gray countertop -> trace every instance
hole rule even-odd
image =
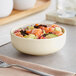
[[[27,61],[40,64],[48,66],[53,68],[65,70],[73,72],[76,72],[76,26],[65,25],[61,25],[64,26],[66,28],[67,32],[67,38],[65,46],[62,48],[64,49],[62,49],[58,52],[54,54],[46,56],[32,56],[24,54],[23,54],[19,52],[14,48],[13,47],[11,43],[5,45],[0,47],[0,54],[2,54],[10,57],[17,58],[18,59]]]

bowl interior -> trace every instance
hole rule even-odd
[[[10,32],[11,34],[17,37],[19,37],[15,35],[14,32],[16,30],[22,28],[26,28],[28,26],[34,25],[33,26],[36,24],[27,24],[25,25],[21,25],[17,27],[14,27]],[[66,33],[66,29],[65,28],[61,26],[63,33],[64,34],[60,36],[62,36]],[[52,24],[42,24],[45,25],[50,26]],[[58,37],[60,37],[59,35]],[[21,38],[20,36],[19,38]],[[55,38],[57,38],[56,36]],[[24,39],[26,39],[25,37]],[[38,24],[39,24],[39,23],[38,22]],[[52,39],[52,38],[51,37],[51,39]],[[41,40],[41,39],[40,38],[40,40]]]

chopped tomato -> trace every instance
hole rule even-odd
[[[35,26],[39,26],[39,24],[35,24]]]
[[[53,28],[58,27],[59,27],[59,25],[53,24],[52,26]]]
[[[31,30],[27,30],[26,33],[30,34],[31,32]]]
[[[40,37],[40,39],[46,39],[46,37],[42,37],[44,36]]]
[[[20,32],[22,30],[20,29],[19,29],[14,32],[15,33]]]

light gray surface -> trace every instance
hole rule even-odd
[[[46,65],[53,68],[65,70],[73,72],[76,72],[76,26],[62,25],[66,28],[67,32],[67,38],[66,43],[63,49],[62,49],[58,52],[54,54],[46,56],[32,56],[24,54],[23,54],[19,52],[14,48],[13,47],[10,42],[9,44],[8,44],[0,47],[0,54],[1,54],[11,57],[23,60],[28,61],[35,63]]]

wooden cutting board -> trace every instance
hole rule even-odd
[[[45,9],[50,5],[50,0],[37,0],[37,2],[34,8],[27,10],[21,11],[17,10],[13,10],[10,16],[4,18],[0,18],[0,25],[3,25],[8,23],[22,18],[30,15],[36,13]]]

